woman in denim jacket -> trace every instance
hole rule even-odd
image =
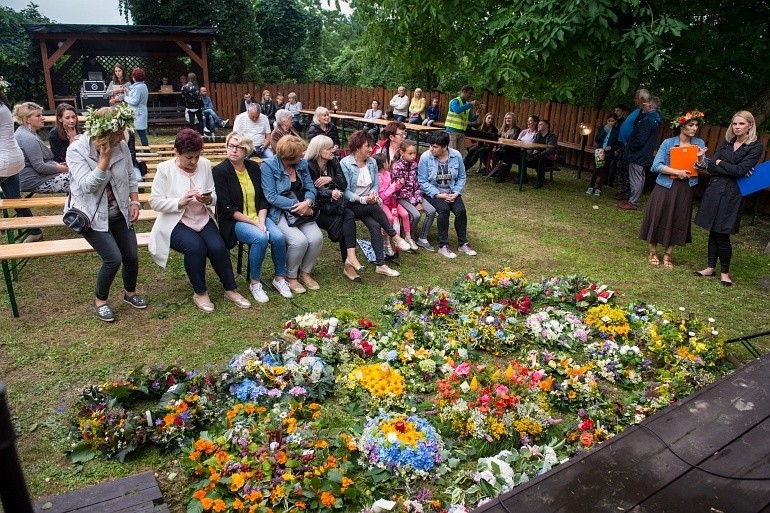
[[[401,250],[406,251],[411,249],[407,242],[398,235],[388,221],[381,207],[381,202],[378,192],[378,175],[377,166],[371,155],[371,138],[367,132],[362,129],[353,133],[348,141],[349,155],[342,159],[340,164],[347,183],[347,187],[344,193],[347,203],[347,208],[353,211],[356,219],[361,219],[369,231],[372,246],[375,253],[376,273],[392,277],[399,276],[399,272],[390,268],[384,263],[385,258],[382,233],[383,229]]]
[[[674,136],[663,141],[652,164],[652,172],[657,174],[656,184],[646,208],[639,238],[650,243],[648,259],[651,265],[658,265],[657,244],[664,244],[663,266],[669,269],[673,268],[672,255],[674,245],[682,246],[691,241],[691,223],[694,188],[698,182],[697,172],[693,175],[693,171],[706,169],[705,151],[705,141],[694,136],[703,120],[703,113],[696,110],[687,112],[672,122]],[[698,146],[695,169],[690,170],[670,168],[670,153],[673,147]]]
[[[301,224],[290,226],[285,213],[290,212],[297,216],[313,216],[316,190],[308,170],[308,163],[302,158],[306,147],[305,142],[297,136],[287,135],[281,138],[276,148],[276,154],[263,162],[261,166],[261,183],[264,195],[270,205],[268,216],[278,227],[286,239],[287,245],[286,280],[292,293],[297,294],[305,293],[306,289],[317,290],[321,288],[311,275],[315,262],[320,254],[323,243],[323,235],[313,218]],[[290,191],[294,193],[295,199],[284,195]]]
[[[448,241],[449,218],[450,212],[455,214],[455,229],[457,233],[459,250],[472,257],[477,254],[467,242],[467,215],[462,196],[467,177],[461,154],[456,150],[449,148],[449,134],[442,131],[432,133],[428,139],[431,148],[422,154],[418,166],[418,179],[424,198],[436,209],[438,217],[438,231],[439,253],[448,258],[454,258],[458,256],[449,248]]]

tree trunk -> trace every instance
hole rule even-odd
[[[610,68],[608,71],[602,84],[597,90],[595,94],[595,98],[594,102],[593,107],[597,109],[601,109],[615,82],[612,76],[618,70],[615,68]]]
[[[770,82],[767,82],[757,93],[745,108],[753,114],[755,118],[756,125],[759,126],[770,116]]]

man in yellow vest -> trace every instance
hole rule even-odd
[[[455,98],[450,101],[445,124],[445,130],[449,133],[450,139],[449,146],[454,149],[462,153],[464,146],[465,132],[468,122],[475,122],[477,118],[474,111],[478,106],[478,100],[472,100],[474,91],[473,86],[467,85],[462,87],[460,96]]]

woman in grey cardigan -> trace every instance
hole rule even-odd
[[[102,265],[97,276],[95,296],[93,307],[99,320],[113,322],[116,317],[107,302],[111,285],[122,263],[124,268],[122,272],[124,291],[123,300],[134,308],[143,309],[147,307],[147,302],[135,292],[138,272],[138,256],[137,243],[133,222],[138,220],[141,204],[138,200],[138,189],[129,149],[125,141],[125,131],[133,128],[133,110],[121,104],[115,107],[103,107],[96,111],[90,111],[85,123],[86,133],[78,137],[70,146],[67,153],[67,160],[72,175],[71,194],[71,206],[84,212],[91,220],[91,227],[82,234],[102,259]]]
[[[24,167],[20,173],[21,192],[52,193],[67,192],[69,188],[69,178],[68,167],[66,163],[56,163],[52,152],[37,135],[37,131],[44,127],[43,110],[41,106],[32,102],[25,102],[14,106],[13,115],[15,120],[19,125],[15,132],[15,138],[24,155]]]

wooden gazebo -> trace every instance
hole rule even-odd
[[[181,57],[190,57],[190,70],[195,72],[203,84],[209,82],[207,45],[216,34],[216,29],[211,27],[138,26],[124,25],[95,25],[29,24],[25,27],[31,39],[39,42],[46,85],[49,109],[55,109],[57,97],[71,98],[74,79],[67,85],[65,78],[76,71],[75,63],[82,63],[87,56],[95,56],[109,64],[119,58],[131,64],[150,63],[165,59],[177,59]],[[175,80],[172,74],[169,79]]]

